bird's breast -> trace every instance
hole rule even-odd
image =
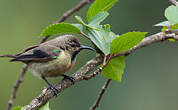
[[[30,69],[34,74],[40,76],[38,75],[42,76],[41,75],[48,77],[55,77],[65,73],[67,71],[74,65],[71,61],[71,57],[70,54],[63,52],[61,52],[57,58],[53,60],[46,62],[35,63],[35,61],[33,64],[33,62],[29,65]]]

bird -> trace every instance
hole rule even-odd
[[[42,78],[48,85],[50,90],[51,89],[53,91],[54,95],[57,95],[58,90],[50,83],[49,82],[46,77],[54,77],[63,76],[64,79],[69,79],[73,84],[75,79],[72,77],[64,74],[73,67],[75,63],[77,54],[82,50],[87,49],[95,52],[95,49],[94,49],[90,47],[81,45],[77,37],[73,35],[62,35],[60,36],[59,36],[54,39],[47,41],[36,46],[32,46],[26,49],[20,53],[15,55],[5,55],[13,58],[9,61],[12,62],[16,62],[14,61],[22,62],[28,65],[28,66],[30,70],[34,75],[39,77]]]

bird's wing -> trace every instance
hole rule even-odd
[[[16,55],[16,56],[20,55],[28,51],[37,47],[39,46],[37,45],[32,46],[28,47],[21,52],[17,54]]]
[[[35,48],[33,48],[21,54],[17,54],[17,56],[11,60],[10,60],[11,62],[14,61],[31,62],[42,62],[51,60],[56,58],[59,54],[61,50],[62,49],[60,49],[57,47],[50,45],[42,45],[40,46],[39,46]]]

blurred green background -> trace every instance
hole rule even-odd
[[[178,56],[177,46],[178,46],[177,42],[166,42],[162,43],[158,43],[148,47],[137,50],[126,59],[126,67],[122,83],[112,81],[100,104],[99,108],[96,110],[177,110],[178,106],[178,79],[178,72],[177,68],[178,62],[177,56]],[[39,34],[45,27],[58,19],[65,12],[76,4],[81,0],[0,0],[0,32],[1,36],[0,43],[0,54],[14,54],[19,52],[28,46],[37,44],[40,40]],[[150,35],[160,31],[159,27],[153,27],[154,24],[165,20],[164,15],[164,10],[170,5],[168,0],[120,0],[110,11],[110,16],[106,19],[105,23],[108,23],[112,25],[112,30],[116,33],[121,34],[130,31],[147,31]],[[52,110],[87,110],[94,102],[106,78],[100,75],[88,81],[82,81],[65,90],[55,98],[50,101],[50,106]],[[12,91],[12,85],[17,79],[21,71],[23,64],[15,62],[13,63],[9,63],[7,58],[0,58],[0,110],[6,110],[8,100]],[[47,86],[45,82],[35,77],[28,71],[22,84],[18,92],[17,98],[15,101],[15,105],[26,105],[35,97],[40,94],[45,85]],[[88,51],[82,51],[78,57],[77,64],[69,73],[71,73],[75,71],[96,55],[92,53],[88,53]],[[75,14],[84,17],[89,5],[88,5]],[[60,78],[49,79],[54,84],[60,81],[62,79]],[[74,23],[75,22],[72,15],[66,22]],[[90,45],[86,39],[80,38],[83,44]]]

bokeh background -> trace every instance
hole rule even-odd
[[[178,53],[177,49],[178,45],[177,42],[168,42],[158,43],[148,47],[137,50],[134,53],[127,57],[126,62],[127,62],[122,82],[120,83],[112,81],[100,104],[99,108],[96,110],[177,110],[178,106],[178,79],[178,69],[177,71],[178,61],[177,57]],[[41,38],[39,35],[44,28],[58,19],[66,11],[77,4],[81,0],[0,0],[0,54],[14,54],[21,51],[28,46],[37,44]],[[171,4],[166,0],[120,0],[110,11],[110,16],[106,19],[104,23],[108,23],[112,25],[112,30],[116,33],[121,34],[130,31],[144,31],[149,32],[150,35],[160,31],[160,27],[153,27],[154,24],[166,20],[164,16],[164,10]],[[102,86],[106,79],[101,75],[98,76],[88,81],[82,81],[65,90],[55,98],[49,101],[51,110],[87,110],[94,102]],[[13,63],[9,63],[7,58],[0,58],[0,110],[6,110],[8,100],[12,91],[12,85],[17,79],[21,71],[23,64],[15,62]],[[26,105],[35,97],[40,93],[46,84],[45,82],[35,77],[28,71],[22,84],[18,92],[17,98],[15,101],[15,105]],[[75,71],[96,55],[87,51],[82,51],[78,57],[77,64],[69,74]],[[88,5],[75,14],[83,17],[84,18],[89,5]],[[80,37],[81,42],[86,45],[92,45],[85,39]],[[49,79],[54,84],[58,82],[62,79],[60,78]],[[71,16],[66,22],[75,23],[74,16]]]

